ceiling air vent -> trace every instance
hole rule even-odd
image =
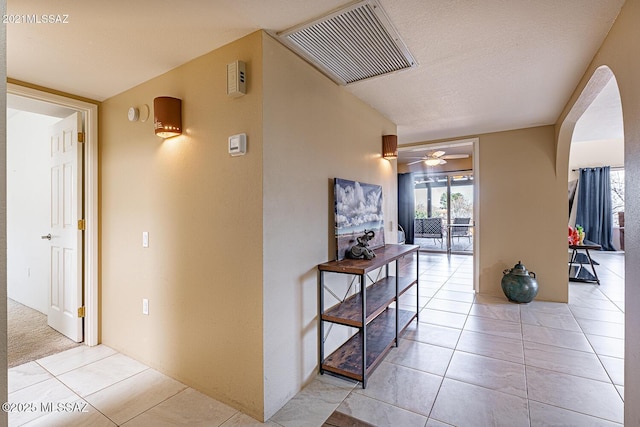
[[[377,0],[366,0],[341,9],[321,18],[279,33],[278,37],[286,45],[338,83],[343,85],[417,66],[416,62],[393,27]]]

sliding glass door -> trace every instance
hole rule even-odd
[[[423,251],[473,254],[473,193],[473,173],[469,172],[464,174],[425,174],[416,176],[414,193],[415,197],[415,209],[414,242],[419,245]]]

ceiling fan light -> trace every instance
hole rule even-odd
[[[440,164],[440,159],[436,158],[428,158],[430,159],[426,159],[425,162],[427,166],[435,166]]]

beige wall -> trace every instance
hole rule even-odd
[[[101,109],[102,342],[259,419],[269,418],[317,373],[317,283],[315,266],[332,258],[335,248],[333,237],[332,178],[339,177],[383,185],[387,240],[395,242],[397,221],[396,165],[381,158],[381,135],[396,132],[396,126],[264,34],[259,31],[104,102]],[[151,105],[154,97],[165,95],[182,98],[184,135],[164,141],[154,137],[152,119],[145,123],[128,123],[125,113],[130,106]],[[236,100],[225,95],[226,64],[238,58],[248,63],[249,94]],[[248,136],[248,155],[232,159],[227,153],[227,136],[244,131]],[[150,316],[141,315],[141,298],[150,299]],[[141,231],[150,232],[150,248],[141,248]]]
[[[263,415],[262,296],[262,62],[261,33],[257,32],[105,101],[100,113],[101,249],[101,276],[102,342],[257,418]],[[164,141],[154,135],[152,116],[146,123],[127,121],[127,110],[130,106],[153,105],[154,96],[181,97],[184,135]],[[237,99],[226,96],[226,64],[239,59],[247,62],[248,94]],[[248,154],[234,159],[227,154],[227,137],[242,132],[248,134]],[[141,236],[143,231],[149,231],[150,247],[142,249]],[[150,300],[150,315],[142,315],[142,298]]]
[[[555,137],[553,125],[512,131],[460,137],[465,139],[477,138],[474,178],[477,186],[476,249],[475,253],[478,279],[479,293],[504,296],[501,285],[504,270],[512,267],[521,260],[529,270],[536,273],[539,284],[538,300],[566,302],[568,297],[568,288],[566,264],[567,184],[566,175],[559,180],[555,171]],[[409,145],[423,145],[427,142],[422,142]],[[428,143],[440,143],[446,141],[439,140]]]
[[[574,142],[571,143],[569,162],[569,169],[576,169],[588,167],[593,167],[610,166],[615,167],[624,165],[624,139],[610,139],[608,140],[597,140]]]
[[[576,118],[585,108],[585,101],[594,98],[607,81],[601,82],[603,66],[607,66],[612,70],[616,78],[621,96],[624,126],[626,195],[625,214],[625,274],[626,280],[625,297],[627,309],[625,320],[625,425],[632,426],[640,425],[640,406],[635,404],[640,398],[640,310],[632,309],[640,304],[640,287],[636,278],[640,277],[640,196],[640,112],[640,59],[637,42],[640,38],[640,0],[627,0],[602,46],[589,67],[558,121],[556,127],[558,138],[557,154],[559,171],[565,168],[568,162],[570,139]]]
[[[335,258],[332,178],[336,177],[382,185],[384,206],[386,241],[397,242],[397,214],[397,187],[396,162],[381,159],[382,134],[395,134],[397,126],[324,76],[266,35],[264,45],[264,284],[265,414],[267,418],[299,391],[302,386],[317,374],[318,355],[317,316],[317,278],[316,265]]]
[[[504,295],[500,286],[504,269],[513,267],[520,260],[529,270],[535,272],[540,286],[537,300],[566,302],[568,297],[566,229],[568,212],[566,176],[558,178],[555,173],[555,137],[553,125],[534,128],[479,135],[479,157],[480,165],[477,177],[479,188],[479,227],[481,236],[477,253],[479,260],[479,284],[481,293]]]

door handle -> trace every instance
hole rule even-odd
[[[52,235],[49,233],[50,234],[41,236],[41,239],[51,240],[52,239]]]

